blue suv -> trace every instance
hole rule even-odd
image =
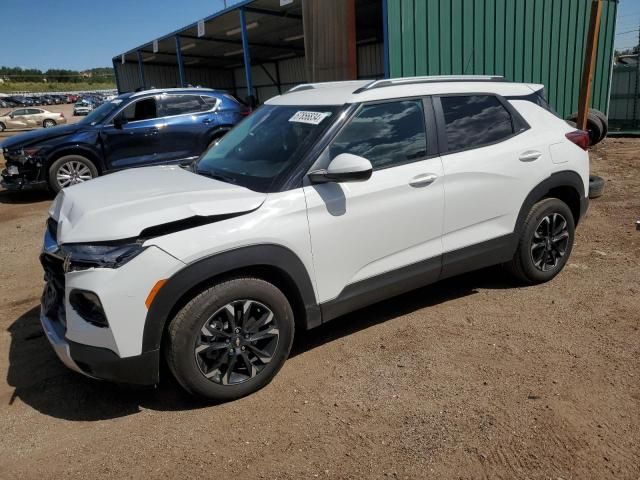
[[[28,132],[6,139],[1,144],[6,166],[2,173],[2,185],[10,190],[47,185],[56,192],[68,186],[86,181],[103,174],[127,168],[151,165],[176,163],[187,164],[193,161],[249,113],[249,109],[228,93],[209,89],[192,88],[152,90],[124,94],[98,107],[82,120],[75,124]]]

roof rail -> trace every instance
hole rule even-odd
[[[357,85],[361,87],[364,85],[366,86],[365,81],[361,80],[350,80],[348,81],[338,81],[328,82],[310,83],[302,84],[295,86],[287,91],[285,94],[307,90],[323,88],[338,86]]]
[[[141,90],[137,89],[131,96],[132,97],[140,96],[151,93],[155,93],[183,91],[195,91],[212,92],[221,91],[215,89],[199,87],[177,87],[159,88],[153,87]]]
[[[509,82],[504,77],[500,76],[470,75],[443,75],[441,76],[424,76],[410,77],[387,79],[375,80],[354,91],[355,94],[378,88],[382,88],[391,86],[417,84],[429,83],[452,82]]]

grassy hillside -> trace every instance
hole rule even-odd
[[[0,83],[0,93],[7,93],[27,91],[28,92],[66,92],[92,90],[115,89],[116,87],[115,83],[111,82],[97,83],[90,83],[86,82],[82,83],[69,83],[65,82],[61,83],[25,82],[8,82],[4,83]]]

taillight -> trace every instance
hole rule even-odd
[[[586,151],[588,149],[590,141],[588,132],[581,130],[577,130],[566,133],[566,138],[579,147]]]
[[[245,110],[241,110],[240,113],[243,116],[248,116],[252,113],[250,109],[243,109]]]
[[[60,117],[63,118],[64,118],[64,116],[63,112],[60,112]]]

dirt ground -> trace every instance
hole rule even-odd
[[[575,248],[565,272],[547,285],[515,289],[498,269],[483,270],[409,293],[350,315],[296,339],[294,353],[274,381],[262,391],[240,401],[214,406],[203,405],[182,394],[170,380],[154,390],[142,390],[89,380],[63,368],[44,338],[36,316],[43,276],[37,259],[50,198],[47,194],[0,195],[0,432],[0,478],[216,478],[221,477],[279,479],[335,478],[534,479],[640,479],[640,233],[633,224],[640,216],[640,139],[609,139],[592,154],[592,169],[607,179],[605,196],[592,202],[587,218],[579,227]]]

